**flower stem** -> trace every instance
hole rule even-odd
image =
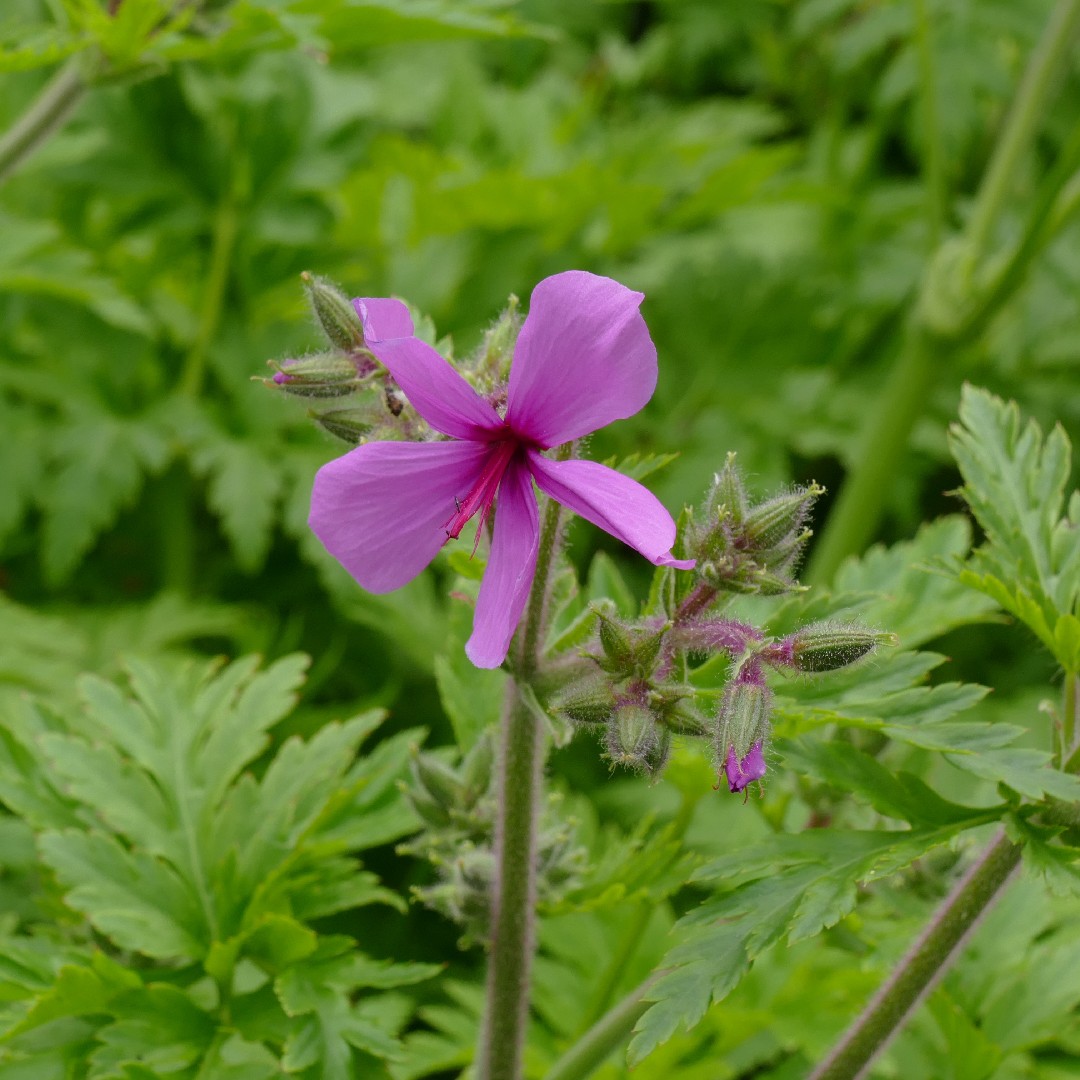
[[[10,177],[19,167],[48,137],[61,128],[81,101],[88,87],[82,75],[82,61],[74,56],[46,83],[39,94],[13,126],[0,139],[0,184]]]
[[[477,1062],[477,1080],[520,1080],[529,1000],[531,963],[535,944],[536,867],[536,838],[539,806],[542,796],[542,733],[535,713],[529,707],[522,692],[536,674],[549,606],[550,583],[562,524],[562,507],[549,498],[544,510],[538,546],[537,567],[519,638],[519,648],[513,656],[513,677],[509,680],[503,718],[497,780],[497,810],[494,849],[496,867],[492,893],[492,930],[486,989],[486,1001]],[[560,447],[559,458],[569,457],[572,446]]]
[[[636,988],[610,1010],[580,1039],[560,1058],[546,1075],[545,1080],[580,1080],[592,1074],[630,1035],[637,1022],[650,1005],[643,997],[655,977],[651,977]]]
[[[960,881],[942,904],[929,924],[890,977],[822,1063],[814,1071],[807,1080],[856,1080],[899,1030],[917,1004],[949,967],[979,918],[994,902],[1018,866],[1022,849],[1001,833]]]
[[[485,1015],[476,1072],[479,1080],[516,1080],[520,1078],[529,998],[531,961],[535,942],[534,919],[536,892],[536,837],[542,762],[539,724],[523,700],[517,682],[512,678],[507,686],[498,774],[498,811],[495,840],[496,875],[493,886],[491,948],[487,978]]]

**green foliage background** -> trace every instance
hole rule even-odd
[[[367,596],[326,556],[304,525],[313,472],[339,450],[296,404],[251,381],[268,359],[302,355],[320,345],[297,282],[302,270],[328,275],[353,295],[403,295],[466,351],[513,294],[564,268],[593,269],[640,289],[661,362],[658,394],[642,414],[595,437],[590,457],[679,452],[649,483],[673,510],[696,499],[732,449],[759,493],[814,478],[835,490],[859,456],[861,425],[879,397],[940,237],[961,229],[1030,51],[1052,11],[1048,0],[673,0],[650,2],[374,0],[122,0],[6,0],[0,15],[0,128],[11,125],[61,64],[86,85],[70,118],[0,186],[0,794],[0,1078],[419,1077],[468,1065],[480,1002],[481,952],[457,949],[455,927],[407,899],[433,872],[393,846],[418,826],[398,791],[411,745],[467,748],[498,709],[499,694],[461,656],[466,626],[448,559],[397,595]],[[919,929],[955,867],[1003,816],[1042,860],[1009,894],[873,1075],[963,1078],[1080,1077],[1080,981],[1071,853],[1024,812],[1025,799],[1077,800],[1074,778],[1044,767],[1055,742],[1042,697],[1057,697],[1056,671],[1080,668],[1080,507],[1067,448],[1080,434],[1080,235],[1067,222],[1040,252],[1021,284],[952,355],[923,404],[907,456],[886,487],[879,547],[843,568],[831,588],[750,612],[779,634],[812,616],[856,616],[901,635],[901,651],[833,680],[783,685],[777,759],[762,803],[720,797],[705,757],[684,747],[659,785],[609,771],[585,735],[555,753],[549,774],[585,855],[580,880],[543,920],[528,1073],[540,1077],[583,1028],[664,961],[666,987],[634,1040],[635,1077],[799,1077],[819,1057]],[[1054,163],[1075,159],[1080,80],[1072,62],[1025,158],[995,235],[1005,246],[1020,233]],[[642,596],[646,572],[592,528],[574,527],[572,557],[592,595]],[[991,396],[969,391],[949,448],[965,379],[1017,403],[1046,439]],[[929,80],[918,40],[920,11],[932,26]],[[717,694],[723,671],[698,671],[701,692]],[[931,151],[941,166],[938,208],[927,180]],[[619,1052],[598,1076],[627,1075]],[[959,572],[973,540],[988,545]]]

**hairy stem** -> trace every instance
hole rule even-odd
[[[612,1008],[594,1025],[560,1058],[546,1075],[545,1080],[582,1080],[592,1074],[631,1034],[635,1025],[650,1005],[643,997],[656,976],[651,976]]]
[[[81,60],[76,57],[69,60],[46,84],[24,113],[0,139],[0,183],[8,179],[34,151],[65,124],[86,93],[87,85],[83,77]]]
[[[808,1080],[856,1080],[899,1030],[915,1007],[949,967],[979,918],[994,902],[1018,866],[1021,856],[1021,849],[1001,833],[960,881],[939,908],[933,919],[890,977],[822,1063],[812,1073]]]
[[[498,811],[495,840],[496,875],[493,886],[492,935],[486,987],[486,1004],[477,1069],[478,1080],[518,1080],[521,1071],[529,998],[531,964],[535,941],[534,918],[536,895],[536,837],[542,762],[539,723],[522,698],[518,684],[511,679],[507,689],[498,772]]]
[[[478,1080],[520,1080],[529,1000],[531,965],[535,942],[536,870],[536,835],[542,791],[542,731],[523,691],[536,675],[548,614],[550,585],[562,524],[562,507],[550,499],[544,509],[538,545],[537,567],[520,633],[504,710],[497,778],[497,811],[494,849],[496,868],[492,894],[492,933],[487,976],[485,1009],[477,1065]],[[559,457],[568,457],[573,447],[560,448]]]

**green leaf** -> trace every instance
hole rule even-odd
[[[507,677],[504,672],[478,669],[469,661],[463,646],[471,632],[473,610],[463,603],[454,602],[449,609],[445,652],[435,658],[435,675],[441,702],[453,726],[456,742],[463,753],[468,751],[484,731],[498,723],[502,710]]]
[[[238,563],[247,573],[254,573],[262,567],[268,553],[283,484],[281,473],[253,446],[235,440],[215,440],[201,447],[192,460],[196,471],[208,479],[208,503],[221,520],[223,530],[231,544]]]
[[[667,970],[647,992],[647,999],[654,1003],[639,1021],[627,1055],[631,1065],[641,1062],[656,1046],[670,1038],[680,1024],[688,1028],[698,1022],[710,1004],[726,996],[745,975],[753,959],[786,937],[790,944],[808,938],[835,924],[855,907],[858,885],[895,873],[966,827],[963,823],[899,833],[822,830],[791,836],[782,835],[729,855],[698,870],[695,880],[723,882],[729,890],[686,915],[675,928],[681,937],[660,966]]]
[[[965,386],[960,408],[960,422],[950,429],[950,447],[965,479],[963,494],[987,536],[987,543],[974,554],[963,580],[990,595],[1029,626],[1063,665],[1075,657],[1074,632],[1066,627],[1059,643],[1055,629],[1060,616],[1075,616],[1080,598],[1080,577],[1073,572],[1077,564],[1074,521],[1065,512],[1065,495],[1071,467],[1071,444],[1060,425],[1045,436],[1034,420],[1022,426],[1018,407],[977,388]]]

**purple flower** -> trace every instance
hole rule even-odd
[[[725,763],[725,769],[730,791],[734,793],[740,792],[752,782],[761,780],[766,772],[762,740],[757,740],[740,762],[734,745],[730,745]]]
[[[400,587],[422,572],[449,538],[456,538],[473,515],[486,519],[497,496],[497,514],[488,563],[478,597],[467,653],[476,666],[493,669],[503,663],[529,594],[538,555],[539,521],[532,481],[552,498],[626,543],[655,564],[690,569],[695,563],[670,557],[676,524],[657,498],[635,480],[593,461],[548,459],[542,452],[638,412],[652,396],[657,380],[657,353],[638,309],[643,296],[612,280],[576,270],[547,278],[537,285],[514,352],[504,419],[437,351],[413,336],[413,324],[404,303],[390,299],[358,299],[353,302],[363,322],[365,345],[391,373],[417,412],[449,442],[369,442],[321,468],[316,476],[309,523],[324,545],[364,589],[380,594]]]

